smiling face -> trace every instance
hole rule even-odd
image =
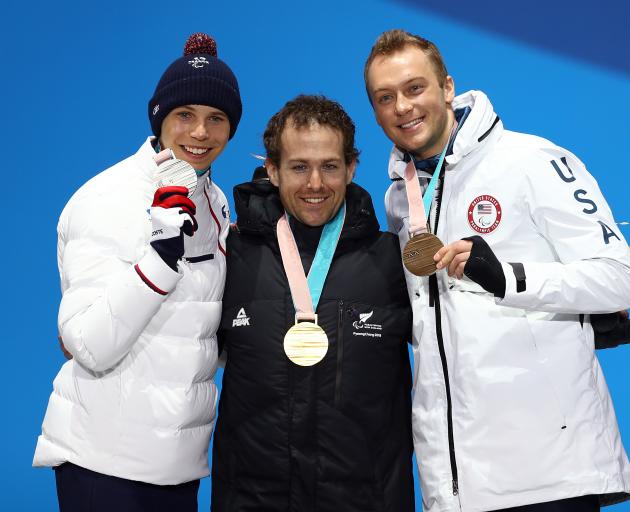
[[[388,137],[396,146],[409,152],[422,159],[437,155],[448,141],[454,117],[451,105],[454,98],[454,85],[451,77],[447,76],[442,87],[440,86],[435,68],[424,51],[416,47],[408,45],[400,50],[388,55],[379,55],[371,62],[367,75],[368,90],[378,123]]]
[[[356,161],[346,164],[344,158],[342,133],[338,130],[315,123],[296,129],[289,118],[281,136],[281,152],[279,166],[267,158],[266,165],[271,182],[278,187],[281,200],[286,211],[308,226],[321,226],[333,218],[343,203],[347,186],[353,179]]]
[[[225,113],[215,108],[202,105],[188,105],[174,108],[164,119],[161,129],[160,142],[162,149],[171,148],[177,158],[189,163],[197,170],[206,170],[223,150],[228,142],[230,130],[230,123]]]

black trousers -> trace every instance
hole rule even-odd
[[[502,510],[497,512],[600,512],[599,500],[597,496],[586,496],[567,499],[543,503],[521,506]]]
[[[65,463],[55,468],[57,490],[60,512],[197,512],[197,494],[199,486],[199,480],[177,485],[162,486],[119,478],[95,472],[70,463]]]

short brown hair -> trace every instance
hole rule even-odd
[[[430,60],[435,70],[440,87],[444,86],[448,73],[442,57],[439,50],[435,44],[428,40],[400,29],[394,29],[382,33],[377,39],[371,50],[364,67],[364,79],[366,88],[369,96],[368,81],[368,74],[369,68],[373,61],[378,56],[388,56],[402,50],[408,46],[414,46],[422,50]]]
[[[354,147],[355,141],[355,126],[352,120],[339,103],[320,95],[300,95],[285,104],[283,108],[270,119],[267,125],[263,136],[263,140],[267,156],[276,166],[280,166],[281,146],[281,137],[289,118],[295,128],[302,128],[315,123],[324,126],[341,131],[342,137],[344,160],[347,165],[354,161],[358,161],[359,151]]]

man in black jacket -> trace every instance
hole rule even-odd
[[[228,237],[228,275],[219,337],[228,355],[214,441],[212,511],[379,511],[414,511],[410,417],[411,374],[406,343],[410,339],[411,317],[397,239],[380,231],[368,192],[351,183],[357,161],[352,121],[338,104],[322,97],[298,96],[271,118],[264,135],[270,181],[240,184],[234,191],[238,227]],[[330,343],[321,363],[302,367],[289,360],[282,346],[286,331],[294,325],[296,309],[279,249],[276,224],[286,213],[305,273],[309,272],[327,224],[339,214],[345,217],[319,300],[313,299],[318,320]]]

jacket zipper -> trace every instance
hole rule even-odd
[[[341,388],[342,374],[343,352],[343,301],[339,301],[338,309],[337,342],[337,362],[335,386],[335,397],[334,399],[335,407],[339,407],[341,400]]]
[[[458,473],[455,452],[453,429],[452,408],[452,403],[448,370],[443,338],[441,322],[441,311],[437,275],[434,274],[429,277],[429,298],[430,306],[434,307],[436,326],[436,334],[443,373],[444,377],[447,402],[447,420],[449,451],[452,479],[452,487],[453,495],[457,496],[459,492]],[[445,179],[443,173],[439,180],[440,185],[436,201],[435,219],[434,224],[433,233],[437,234],[438,225]]]

